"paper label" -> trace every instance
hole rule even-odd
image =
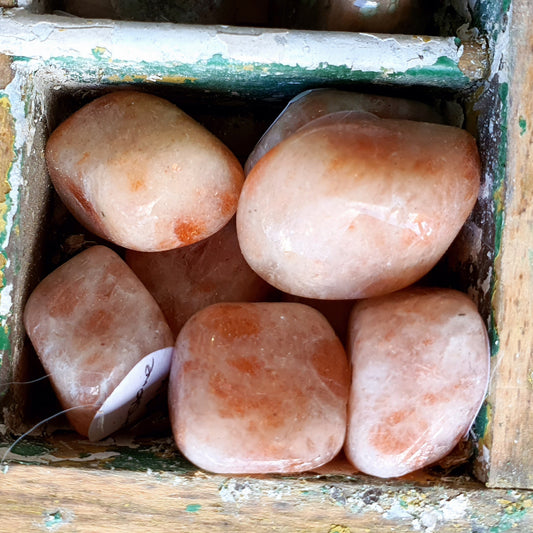
[[[168,375],[172,358],[173,348],[169,347],[151,353],[137,363],[106,400],[97,412],[89,428],[88,437],[90,441],[98,441],[108,436],[120,428],[137,420],[145,413],[147,403],[156,396]]]

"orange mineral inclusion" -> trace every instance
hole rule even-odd
[[[300,472],[326,463],[336,455],[342,446],[346,427],[346,406],[349,384],[348,364],[343,347],[325,318],[311,307],[295,303],[223,303],[210,306],[195,314],[182,329],[177,340],[169,387],[170,416],[177,445],[187,458],[200,467],[213,472],[236,473]]]

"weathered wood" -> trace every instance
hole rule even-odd
[[[13,146],[15,133],[14,126],[14,122],[10,112],[10,105],[8,99],[0,97],[0,204],[6,201],[6,195],[9,191],[8,174],[15,156]],[[0,55],[0,69],[1,67],[1,60],[3,56]],[[0,269],[4,266],[0,264]]]
[[[319,477],[275,478],[210,476],[199,472],[186,476],[153,471],[136,472],[112,471],[14,465],[0,475],[1,529],[5,531],[29,531],[54,530],[83,532],[147,530],[152,532],[182,530],[193,528],[197,531],[274,531],[338,533],[382,531],[410,532],[414,530],[447,532],[504,531],[514,527],[516,531],[533,531],[533,493],[485,489],[482,485],[469,481],[429,484],[389,483],[356,477],[351,478]]]
[[[496,532],[510,530],[533,531],[533,494],[525,492],[487,489],[469,480],[431,479],[427,484],[410,481],[386,482],[356,476],[326,477],[267,478],[210,476],[193,470],[176,472],[162,461],[150,470],[136,465],[136,472],[74,466],[74,458],[58,463],[59,467],[11,465],[0,477],[0,531],[58,529],[62,531],[124,531],[144,527],[151,531],[211,527],[214,531],[263,530],[340,532],[371,531],[463,531]],[[488,455],[486,478],[490,486],[533,488],[533,358],[529,318],[532,314],[533,283],[531,265],[533,258],[531,191],[533,187],[532,138],[533,103],[529,91],[533,83],[533,67],[527,64],[533,42],[526,0],[514,0],[513,42],[505,53],[514,53],[515,63],[510,85],[511,95],[508,119],[508,184],[505,202],[505,222],[501,251],[496,264],[497,290],[494,296],[494,324],[500,336],[500,348],[494,360],[489,402],[492,415],[485,439]],[[144,72],[151,64],[109,56],[99,35],[83,60],[71,62],[71,56],[52,60],[64,79],[84,83],[158,80],[170,83],[196,83],[193,73],[174,66],[155,65],[153,74]],[[476,43],[466,46],[458,64],[440,66],[452,75],[450,87],[468,88],[484,76],[486,52]],[[226,69],[245,88],[256,83],[269,92],[263,71],[252,65],[228,64],[200,64],[213,79]],[[424,85],[440,86],[442,72],[431,65],[430,71],[416,72],[412,79]],[[12,120],[0,107],[0,142],[2,132],[9,132],[9,141],[0,145],[12,147]],[[360,74],[349,69],[333,75],[346,77],[345,81],[358,81]],[[70,31],[56,30],[59,43],[66,33],[80,36],[77,20]],[[35,18],[36,35],[49,20]],[[45,41],[39,45],[55,57],[55,47]],[[271,76],[277,86],[296,87]],[[246,40],[227,32],[226,39]],[[0,161],[11,161],[12,155],[0,156]],[[6,34],[6,46],[14,46]],[[286,72],[291,82],[294,69]],[[110,43],[119,41],[114,33]],[[88,21],[86,33],[93,31]],[[0,167],[0,177],[8,172]],[[325,77],[311,79],[314,84]],[[399,40],[404,47],[407,37]]]
[[[12,80],[14,76],[14,74],[11,68],[11,58],[8,56],[0,53],[0,89],[4,89]]]
[[[533,46],[533,29],[530,22],[531,4],[525,0],[516,0],[513,4],[513,18],[508,49],[508,60],[512,62],[509,84],[509,108],[507,116],[507,166],[504,205],[504,222],[500,253],[495,262],[496,289],[493,297],[494,325],[499,337],[499,349],[493,358],[492,373],[488,402],[489,409],[488,424],[484,439],[485,463],[485,477],[488,485],[494,487],[514,487],[533,488],[533,234],[533,95],[531,91],[533,84],[533,66],[530,52]]]
[[[373,34],[342,32],[318,32],[265,28],[258,29],[223,26],[201,26],[154,24],[148,29],[143,23],[38,15],[21,10],[0,18],[0,51],[24,60],[31,58],[44,61],[47,67],[60,70],[62,82],[103,83],[143,83],[156,81],[174,84],[189,84],[199,91],[207,90],[234,95],[268,97],[275,95],[292,96],[309,87],[362,83],[441,88],[465,90],[475,87],[483,76],[487,65],[487,50],[480,41],[464,44],[453,37]],[[40,40],[38,47],[27,35],[34,35]]]
[[[486,44],[482,41],[463,42],[463,53],[458,64],[459,69],[468,77],[471,79],[482,80],[487,74],[489,65],[488,64],[488,56]]]
[[[11,112],[11,105],[9,99],[0,94],[0,241],[5,230],[6,195],[10,192],[9,175],[15,156],[14,146],[15,134],[15,124]],[[6,323],[0,314],[0,384],[9,380],[11,375],[6,360],[6,346],[8,338]],[[5,277],[6,258],[4,254],[0,254],[0,289],[4,287]],[[7,82],[7,78],[3,78],[3,66],[10,63],[6,60],[6,56],[0,55],[0,88],[3,80]],[[0,400],[4,392],[4,388],[0,386]]]

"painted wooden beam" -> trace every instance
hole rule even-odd
[[[45,61],[47,68],[61,68],[68,79],[82,79],[87,83],[134,82],[147,81],[168,83],[185,81],[201,88],[223,90],[234,93],[265,94],[295,92],[304,86],[353,83],[428,86],[461,90],[472,86],[484,77],[488,63],[486,50],[482,40],[463,44],[458,38],[402,35],[388,35],[268,29],[222,26],[196,26],[82,19],[49,15],[33,15],[24,10],[13,9],[0,18],[0,50],[19,59]]]
[[[485,426],[481,438],[481,446],[477,469],[479,477],[493,487],[533,488],[533,200],[533,93],[533,65],[530,59],[533,46],[533,28],[530,22],[532,12],[531,3],[526,0],[514,0],[511,27],[506,50],[510,69],[508,107],[503,118],[507,138],[501,154],[505,168],[505,181],[497,193],[500,197],[503,224],[498,256],[495,261],[495,290],[493,296],[493,325],[497,338],[493,355],[491,384],[487,401]]]
[[[332,533],[346,533],[388,531],[403,533],[418,531],[449,533],[478,531],[497,533],[509,531],[533,531],[533,497],[532,493],[501,490],[488,490],[480,484],[463,479],[445,482],[429,479],[419,481],[385,482],[360,477],[326,478],[319,476],[280,478],[215,476],[202,473],[183,475],[151,470],[130,471],[92,470],[84,467],[70,468],[14,465],[0,475],[0,496],[2,512],[2,527],[6,531],[75,531],[79,532],[148,530],[152,532],[183,531],[278,531]]]

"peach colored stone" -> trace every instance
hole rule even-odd
[[[259,160],[276,145],[312,121],[330,114],[345,111],[356,111],[373,114],[380,118],[403,119],[435,123],[442,123],[442,116],[427,104],[412,100],[329,89],[311,89],[294,97],[261,138],[248,158],[245,165],[245,172],[247,176]]]
[[[355,305],[350,322],[348,350],[352,365],[352,383],[349,404],[348,427],[345,451],[348,458],[361,472],[385,478],[401,476],[435,462],[447,455],[468,431],[483,400],[489,378],[489,343],[484,323],[475,306],[465,294],[447,289],[415,288],[402,291],[383,297],[361,301]]]
[[[300,303],[312,307],[323,314],[333,328],[340,340],[344,343],[346,337],[349,319],[350,314],[354,306],[355,300],[324,300],[304,298],[284,293],[282,296],[282,301]]]
[[[242,256],[238,243],[234,218],[224,228],[212,236],[198,243],[169,251],[153,253],[126,251],[126,262],[148,289],[160,306],[175,337],[188,319],[196,312],[212,304],[222,302],[259,301],[265,298],[272,288],[250,268]]]
[[[25,328],[63,407],[67,409],[78,406],[85,406],[66,413],[69,420],[79,434],[87,436],[92,420],[100,407],[134,366],[146,355],[173,345],[173,336],[157,304],[139,280],[116,253],[104,246],[94,246],[76,256],[50,274],[35,288],[27,302],[24,313]]]
[[[314,120],[270,150],[251,171],[244,185],[237,212],[237,232],[242,253],[251,267],[270,284],[285,292],[309,298],[330,299],[352,299],[382,295],[408,286],[426,274],[443,255],[459,231],[476,202],[480,178],[480,163],[475,141],[466,131],[448,126],[403,120],[381,119],[355,112],[339,112]]]
[[[209,471],[224,473],[300,472],[325,464],[335,456],[343,445],[346,426],[346,406],[349,384],[349,373],[344,349],[324,317],[311,307],[293,303],[222,303],[208,307],[194,315],[185,325],[178,336],[169,385],[169,403],[172,426],[177,445],[184,455],[196,465]]]
[[[162,251],[194,243],[213,234],[224,226],[234,215],[243,180],[243,170],[235,157],[225,145],[194,120],[168,101],[152,95],[130,91],[122,91],[108,94],[89,103],[60,125],[51,135],[46,148],[46,159],[51,179],[61,199],[77,219],[92,232],[126,248],[143,251]]]

